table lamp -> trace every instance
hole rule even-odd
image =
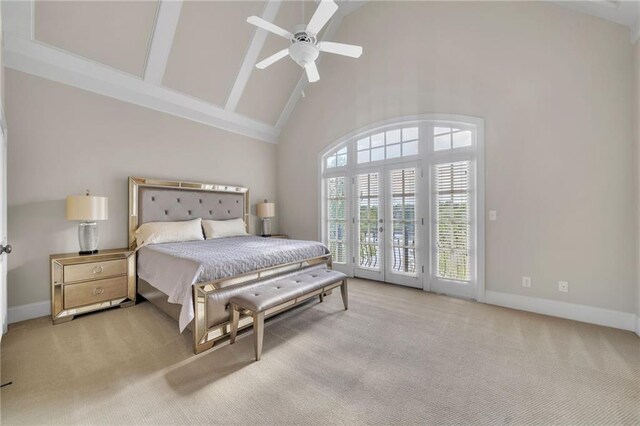
[[[271,237],[271,225],[270,218],[275,216],[275,208],[274,203],[270,203],[265,199],[263,203],[258,203],[256,206],[256,212],[258,217],[262,219],[262,237]]]
[[[78,230],[78,234],[80,250],[79,254],[84,255],[97,253],[99,234],[96,220],[108,220],[108,197],[92,196],[87,189],[86,195],[80,195],[68,196],[66,202],[66,216],[67,220],[82,221],[79,225]]]

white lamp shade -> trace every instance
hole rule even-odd
[[[68,196],[66,202],[66,216],[67,220],[93,221],[98,220],[108,220],[108,198],[88,195],[79,195],[77,196]]]
[[[270,203],[266,202],[264,203],[258,203],[256,206],[256,213],[259,218],[267,218],[274,217],[275,215],[275,207],[274,203]]]

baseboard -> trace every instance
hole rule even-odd
[[[48,301],[42,302],[32,303],[8,308],[8,322],[9,324],[49,315],[51,314],[51,303]]]
[[[623,312],[602,308],[545,299],[486,290],[486,303],[514,309],[526,311],[594,324],[631,331],[638,333],[638,329],[640,324],[640,318],[633,313]]]

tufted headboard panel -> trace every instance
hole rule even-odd
[[[244,193],[223,193],[188,190],[183,190],[156,188],[147,188],[143,187],[138,190],[138,226],[148,222],[192,220],[199,217],[204,219],[221,220],[244,218]]]
[[[133,234],[138,227],[144,223],[150,222],[177,221],[191,220],[199,217],[204,219],[223,220],[244,218],[248,230],[249,202],[249,193],[247,188],[234,186],[174,181],[165,181],[142,178],[129,178],[129,248],[135,248],[135,238]]]

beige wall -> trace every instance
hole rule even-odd
[[[88,187],[94,194],[109,196],[109,221],[99,223],[101,237],[100,248],[124,247],[127,243],[127,177],[131,175],[245,185],[250,187],[253,213],[256,200],[274,199],[276,192],[276,146],[56,83],[11,70],[6,70],[6,99],[9,134],[8,162],[8,234],[14,249],[9,261],[8,285],[9,307],[50,300],[50,290],[48,274],[48,256],[52,253],[78,251],[77,224],[65,220],[65,197],[71,194],[81,194]],[[251,226],[253,233],[258,229],[254,216]]]
[[[497,209],[499,221],[486,224],[486,287],[490,290],[558,300],[630,312],[635,311],[636,213],[633,205],[635,185],[632,109],[632,54],[628,28],[543,2],[459,3],[411,2],[398,7],[397,2],[370,2],[346,18],[333,40],[364,45],[364,55],[358,60],[325,55],[319,65],[321,81],[308,87],[284,131],[278,148],[279,158],[278,182],[281,230],[299,238],[318,238],[317,156],[321,149],[352,130],[383,119],[411,114],[445,113],[470,115],[485,118],[486,168],[486,209]],[[569,280],[570,293],[558,293],[557,280]],[[521,285],[522,275],[532,276],[533,287],[525,290]]]

